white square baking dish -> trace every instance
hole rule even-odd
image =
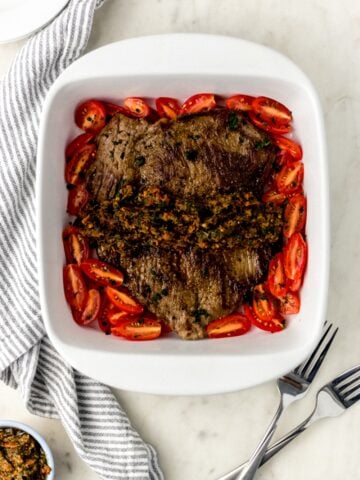
[[[87,54],[67,68],[53,85],[45,101],[40,128],[37,164],[37,234],[41,306],[47,332],[56,349],[79,371],[114,387],[158,394],[209,394],[233,391],[255,385],[274,378],[290,370],[303,360],[313,347],[319,336],[326,312],[329,260],[329,209],[326,146],[321,108],[314,88],[302,71],[286,57],[266,47],[234,38],[208,35],[172,34],[131,39],[109,45]],[[274,335],[255,329],[245,336],[192,342],[173,337],[159,339],[149,342],[130,342],[104,334],[94,329],[80,327],[73,321],[63,293],[62,270],[64,259],[61,233],[68,220],[66,209],[67,192],[64,180],[64,147],[78,132],[73,120],[74,107],[81,101],[92,98],[116,101],[127,96],[171,96],[183,99],[202,90],[227,96],[238,92],[272,97],[284,103],[293,111],[295,135],[303,147],[305,170],[304,186],[308,200],[307,237],[309,248],[308,266],[301,294],[302,304],[300,313],[292,317],[284,331]]]

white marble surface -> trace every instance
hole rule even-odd
[[[116,40],[141,35],[166,32],[203,32],[233,35],[268,45],[284,53],[298,63],[311,78],[319,92],[324,107],[328,137],[332,209],[332,236],[331,277],[328,318],[341,326],[340,335],[308,399],[290,409],[281,425],[279,433],[286,431],[310,410],[317,386],[331,378],[339,371],[360,362],[360,304],[358,290],[360,283],[360,223],[357,218],[360,201],[360,56],[360,3],[356,0],[145,0],[109,0],[97,13],[88,49],[92,49]],[[145,439],[157,447],[166,480],[211,480],[246,459],[260,437],[275,408],[277,398],[275,385],[271,383],[246,391],[227,395],[204,397],[161,397],[116,391],[118,398]],[[360,443],[360,404],[338,419],[326,420],[312,428],[259,471],[258,480],[319,480],[360,479],[360,461],[358,455]],[[78,459],[60,423],[35,417],[26,412],[17,393],[0,384],[0,416],[28,422],[45,435],[54,451],[57,465],[57,480],[94,480],[98,478]],[[4,73],[23,42],[0,46],[0,73]]]

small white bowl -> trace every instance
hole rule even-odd
[[[41,308],[47,332],[54,346],[71,365],[83,373],[112,386],[128,390],[160,394],[210,394],[234,391],[273,379],[292,369],[308,355],[318,340],[326,313],[329,261],[329,209],[326,147],[322,113],[318,97],[309,79],[293,62],[279,53],[263,46],[235,38],[195,34],[172,34],[130,39],[108,45],[83,56],[62,73],[51,88],[44,105],[39,133],[37,168],[37,235]],[[130,342],[110,336],[91,328],[82,328],[73,321],[63,293],[62,270],[64,259],[61,233],[68,220],[66,213],[67,192],[64,180],[64,149],[69,140],[80,133],[73,121],[75,107],[85,99],[96,98],[116,102],[127,96],[157,97],[162,96],[176,97],[182,100],[193,94],[202,91],[228,96],[237,93],[269,96],[285,104],[294,112],[294,132],[304,151],[305,176],[304,186],[308,201],[307,238],[309,249],[308,267],[301,293],[301,312],[290,319],[288,327],[283,332],[272,335],[254,328],[249,334],[238,337],[190,342],[172,336],[148,342]]]
[[[0,429],[11,428],[17,429],[26,432],[32,436],[38,443],[44,452],[46,457],[47,463],[51,470],[50,474],[47,476],[47,480],[54,480],[55,476],[55,468],[54,459],[50,448],[45,439],[36,431],[28,425],[23,423],[11,420],[0,420]]]

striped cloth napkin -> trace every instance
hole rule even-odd
[[[35,203],[34,194],[37,135],[41,111],[46,93],[54,80],[68,65],[80,56],[87,44],[92,24],[95,9],[102,5],[103,0],[72,0],[55,20],[28,41],[19,53],[9,71],[0,82],[0,358],[0,378],[10,386],[19,389],[29,411],[43,417],[60,418],[79,456],[104,479],[163,479],[154,449],[142,440],[117,402],[110,389],[75,371],[62,359],[52,346],[45,334],[39,306],[35,238]]]

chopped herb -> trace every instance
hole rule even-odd
[[[162,296],[167,296],[169,293],[167,288],[164,288],[161,292]]]
[[[152,302],[157,303],[161,300],[162,296],[160,293],[156,293],[152,295],[151,300]]]
[[[264,140],[256,142],[255,145],[255,149],[257,150],[261,150],[271,145],[271,143],[270,139],[264,139]]]
[[[201,321],[201,317],[205,317],[206,318],[210,316],[210,315],[206,309],[205,309],[199,308],[201,309],[197,309],[192,312],[192,316],[194,317],[194,321],[197,323],[199,323]]]
[[[232,111],[230,111],[228,117],[228,126],[230,130],[234,130],[238,129],[239,125],[239,121],[238,117],[236,113]]]
[[[149,295],[151,292],[151,288],[149,284],[145,284],[144,287],[144,291],[145,295]]]
[[[151,269],[150,272],[152,276],[159,279],[161,278],[161,274],[160,273],[153,269]]]
[[[191,161],[195,161],[196,160],[198,155],[198,151],[196,150],[187,150],[185,153],[187,159]]]
[[[145,157],[143,156],[140,156],[136,157],[134,162],[135,166],[138,166],[139,167],[144,165],[146,161]]]

